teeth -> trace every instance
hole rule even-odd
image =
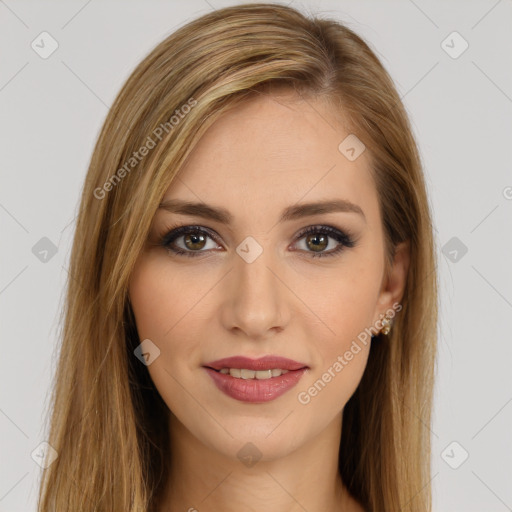
[[[222,368],[219,372],[225,374],[230,374],[230,376],[237,378],[247,379],[251,379],[264,380],[269,379],[273,377],[277,377],[288,372],[288,370],[276,369],[260,370],[258,371],[246,369]]]
[[[272,376],[272,371],[269,369],[270,370],[256,371],[255,374],[256,379],[263,380],[270,379]]]
[[[245,369],[236,370],[242,374],[240,375],[242,379],[254,379],[257,371]],[[230,372],[234,371],[231,368]]]

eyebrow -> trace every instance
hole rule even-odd
[[[278,222],[289,221],[315,215],[336,212],[345,212],[356,213],[362,216],[366,220],[363,210],[357,205],[347,200],[341,199],[335,199],[319,202],[314,202],[298,204],[290,206],[284,209]],[[158,209],[162,209],[172,213],[195,216],[213,220],[226,225],[231,224],[234,218],[232,214],[224,208],[220,207],[216,207],[200,202],[192,202],[175,199],[170,199],[160,203]]]

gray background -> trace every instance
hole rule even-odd
[[[440,340],[434,417],[432,428],[434,511],[497,512],[512,510],[512,398],[511,365],[512,273],[512,175],[511,171],[512,85],[512,1],[344,1],[292,2],[292,4],[339,18],[368,41],[392,75],[411,118],[423,161],[435,220],[441,290]],[[215,0],[131,2],[98,1],[39,2],[0,0],[0,44],[1,165],[0,214],[2,241],[0,276],[1,346],[0,369],[0,511],[34,511],[40,470],[30,455],[45,439],[43,420],[56,361],[57,329],[78,200],[94,143],[112,101],[134,66],[161,40],[185,22],[212,9],[238,3]],[[58,49],[44,60],[30,45],[45,30],[58,42]],[[470,44],[465,52],[453,58],[462,48],[462,40],[449,36],[455,30]],[[58,249],[54,255],[40,252],[49,245],[44,236]]]

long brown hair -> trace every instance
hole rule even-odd
[[[362,381],[344,409],[338,468],[350,492],[369,510],[381,512],[426,512],[431,510],[429,431],[436,347],[437,279],[431,216],[421,164],[409,121],[391,78],[367,44],[339,21],[306,15],[288,6],[261,3],[235,6],[214,11],[187,24],[165,39],[137,66],[121,90],[109,112],[94,150],[82,193],[71,257],[61,336],[62,342],[52,396],[48,441],[59,456],[43,473],[39,495],[39,512],[62,510],[139,512],[153,510],[167,478],[170,456],[168,440],[168,409],[158,393],[145,366],[133,355],[139,341],[128,296],[129,277],[146,239],[159,202],[204,131],[228,109],[269,86],[288,86],[306,98],[325,97],[369,151],[380,204],[388,261],[392,261],[394,248],[400,241],[410,241],[410,263],[401,310],[387,339],[375,338]]]

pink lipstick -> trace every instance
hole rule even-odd
[[[267,356],[257,359],[252,359],[242,356],[235,356],[206,363],[204,367],[218,388],[227,395],[236,400],[253,403],[261,403],[274,400],[295,386],[308,368],[306,364],[278,356]]]

